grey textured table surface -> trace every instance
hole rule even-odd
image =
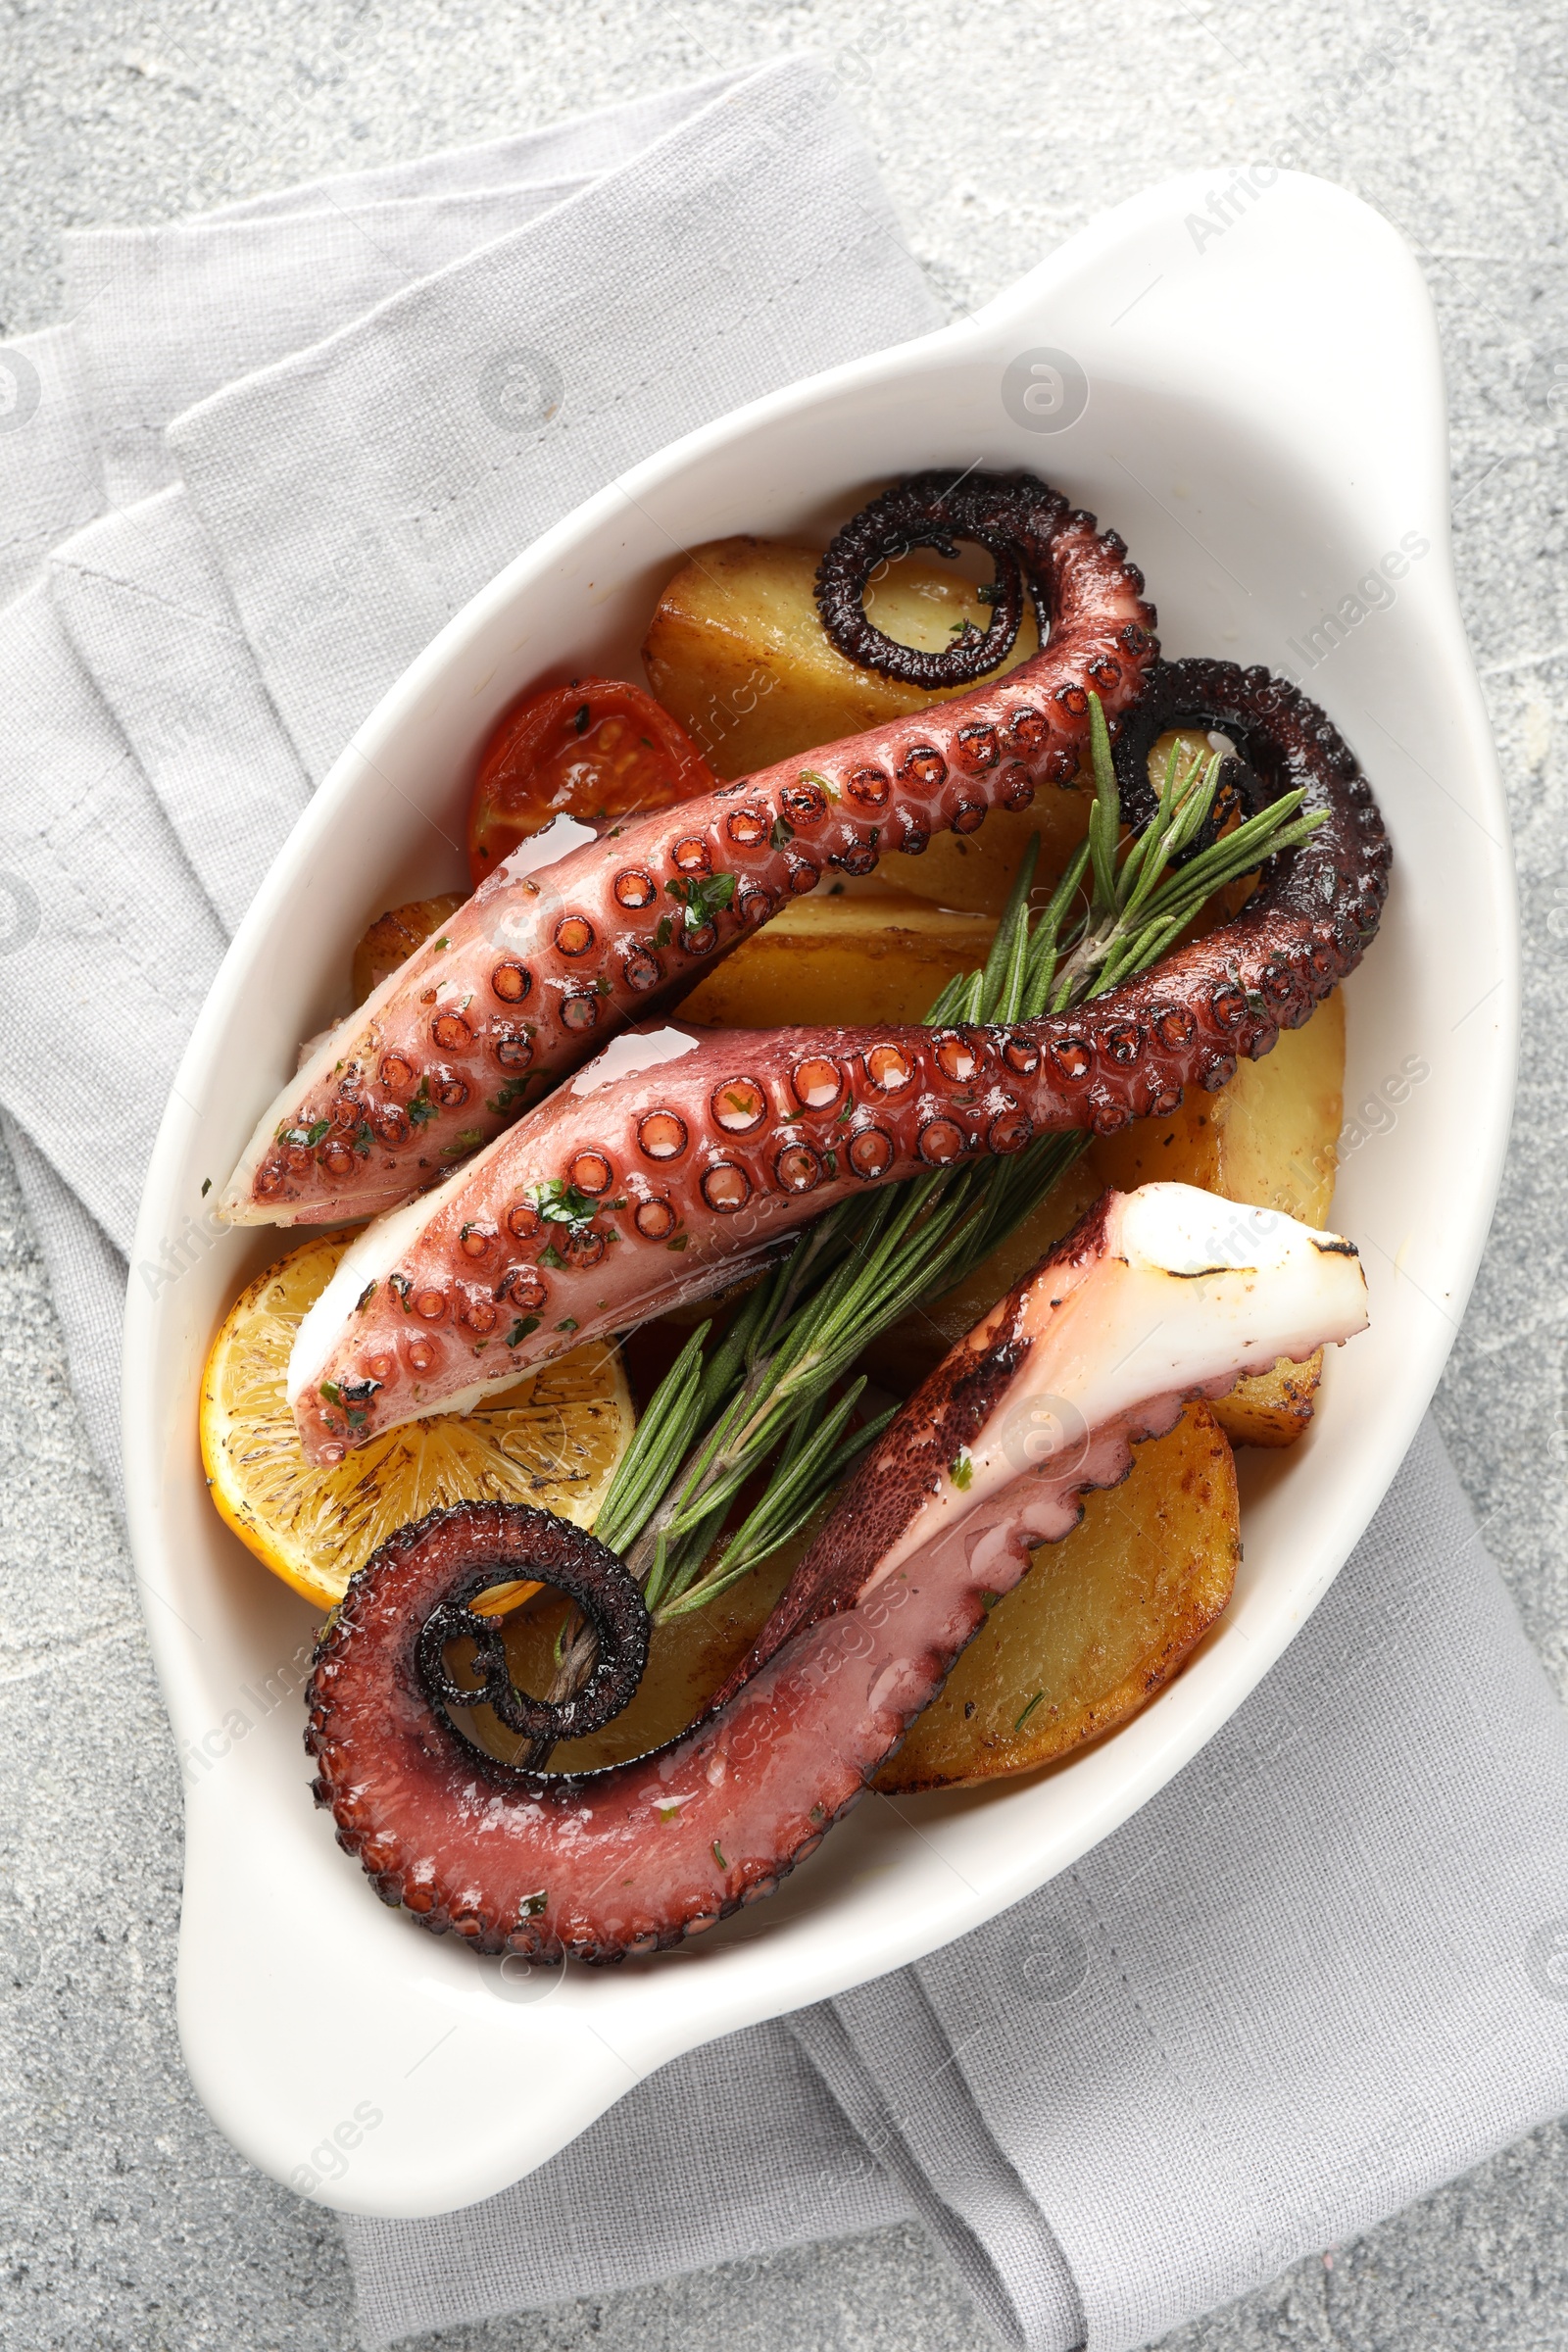
[[[1568,1050],[1551,1026],[1568,954],[1564,696],[1568,665],[1562,452],[1568,424],[1568,265],[1561,170],[1568,88],[1558,13],[1544,0],[1483,0],[1420,10],[1256,0],[711,0],[484,7],[471,0],[369,0],[7,1],[0,22],[0,336],[58,316],[58,232],[69,224],[149,221],[292,180],[517,129],[791,47],[836,56],[918,256],[954,304],[988,297],[1100,209],[1171,171],[1263,157],[1339,178],[1386,211],[1419,252],[1434,291],[1449,370],[1457,560],[1467,618],[1494,714],[1516,824],[1528,972],[1524,1066],[1512,1155],[1493,1242],[1439,1400],[1446,1435],[1534,1640],[1568,1688],[1568,1522],[1563,1497]],[[332,2220],[246,2169],[200,2113],[180,2069],[171,2001],[180,1860],[177,1781],[113,1510],[94,1472],[66,1379],[58,1328],[9,1166],[0,1161],[0,1389],[4,1858],[0,1863],[0,2132],[7,2345],[334,2352],[355,2342],[350,2280]],[[1568,2134],[1551,2128],[1356,2243],[1328,2251],[1177,2339],[1184,2352],[1334,2344],[1359,2352],[1554,2348],[1568,2341]],[[427,2347],[665,2346],[957,2348],[986,2339],[912,2229],[421,2340]],[[1214,318],[1215,366],[1246,320]],[[1303,367],[1355,365],[1345,351],[1302,352]],[[334,1994],[323,1956],[322,2025]]]

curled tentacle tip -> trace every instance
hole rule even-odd
[[[598,1731],[622,1711],[637,1691],[647,1662],[652,1627],[640,1589],[616,1554],[587,1532],[532,1506],[493,1503],[459,1503],[430,1513],[392,1539],[401,1557],[425,1559],[440,1576],[441,1593],[419,1626],[416,1648],[417,1673],[427,1698],[441,1710],[487,1705],[509,1731],[544,1746]],[[499,1618],[475,1610],[473,1604],[487,1590],[512,1579],[537,1581],[574,1600],[597,1637],[598,1658],[593,1674],[576,1693],[555,1700],[522,1692],[514,1685]],[[459,1638],[473,1642],[472,1682],[460,1682],[446,1665],[446,1646]]]
[[[817,570],[815,593],[824,627],[835,648],[858,665],[927,689],[970,685],[998,668],[1017,642],[1027,591],[1045,639],[1050,622],[1048,574],[1054,541],[1070,518],[1061,495],[1029,474],[1001,475],[970,470],[965,473],[930,472],[908,478],[873,501],[835,536]],[[929,652],[891,638],[871,621],[865,610],[866,591],[878,570],[920,546],[951,559],[961,539],[980,545],[992,556],[996,573],[989,592],[993,616],[984,632],[968,624],[947,649]]]

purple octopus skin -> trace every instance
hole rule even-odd
[[[754,1649],[689,1731],[641,1759],[593,1773],[545,1775],[495,1760],[451,1721],[467,1688],[448,1675],[440,1651],[455,1633],[472,1633],[495,1677],[497,1621],[465,1617],[463,1603],[503,1575],[534,1575],[594,1598],[604,1580],[582,1584],[579,1532],[534,1512],[525,1544],[507,1547],[502,1505],[459,1505],[396,1534],[356,1576],[316,1655],[305,1744],[317,1763],[316,1794],[385,1901],[485,1952],[604,1963],[669,1945],[770,1892],[853,1804],[941,1685],[992,1603],[1023,1576],[1032,1544],[1061,1539],[1078,1521],[1082,1492],[1125,1476],[1133,1443],[1169,1429],[1188,1396],[1220,1394],[1247,1373],[1350,1336],[1365,1324],[1364,1286],[1354,1250],[1340,1239],[1176,1185],[1103,1197],[1071,1236],[955,1349],[875,1445],[808,1551]]]
[[[1150,740],[1172,712],[1227,730],[1249,763],[1240,789],[1249,802],[1297,786],[1326,820],[1304,845],[1278,856],[1238,916],[1140,977],[1068,1013],[1009,1026],[917,1026],[709,1033],[674,1025],[625,1036],[439,1191],[372,1226],[351,1250],[300,1330],[289,1372],[289,1397],[309,1459],[326,1464],[398,1423],[438,1410],[464,1410],[536,1361],[722,1286],[749,1259],[848,1194],[985,1153],[1014,1153],[1045,1130],[1112,1131],[1136,1117],[1170,1114],[1191,1085],[1221,1088],[1243,1054],[1260,1056],[1356,965],[1381,917],[1391,853],[1373,798],[1344,743],[1316,706],[1264,671],[1195,661],[1157,672],[1135,718]]]
[[[432,1186],[627,1023],[681,990],[831,868],[864,875],[892,849],[917,855],[938,830],[975,831],[991,808],[1025,808],[1040,788],[1076,774],[1094,690],[1111,721],[1136,700],[1156,654],[1153,612],[1121,539],[1032,476],[972,475],[956,495],[929,476],[875,504],[844,560],[825,559],[824,618],[848,636],[849,570],[868,571],[880,547],[972,537],[997,554],[1001,607],[991,629],[940,656],[916,656],[870,631],[856,657],[941,664],[937,684],[993,669],[1016,632],[1020,563],[1050,622],[1049,642],[1018,668],[956,698],[785,761],[611,832],[531,872],[538,847],[525,842],[451,919],[320,1044],[266,1112],[218,1206],[229,1222],[326,1223],[371,1216]]]

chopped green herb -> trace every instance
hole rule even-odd
[[[530,1187],[530,1198],[543,1218],[576,1229],[591,1224],[599,1205],[594,1198],[570,1183],[557,1178]]]
[[[517,1347],[522,1340],[538,1328],[540,1319],[537,1315],[516,1318],[503,1345],[510,1348]]]
[[[562,1332],[574,1332],[580,1327],[576,1318],[568,1316],[558,1323],[555,1328]]]
[[[973,1463],[967,1446],[961,1446],[950,1466],[950,1477],[954,1485],[960,1492],[967,1492],[973,1481]]]
[[[343,1401],[341,1392],[336,1384],[329,1382],[321,1383],[319,1393],[333,1406],[341,1408]]]
[[[376,1281],[372,1280],[363,1289],[356,1301],[356,1312],[363,1312],[378,1287]]]
[[[421,1129],[438,1115],[438,1107],[429,1096],[427,1077],[421,1076],[418,1089],[408,1106],[408,1114],[415,1127]]]
[[[555,1270],[563,1270],[565,1262],[557,1250],[553,1243],[548,1243],[539,1253],[539,1263]]]
[[[711,1850],[716,1862],[721,1869],[728,1869],[727,1862],[716,1839],[711,1842]]]
[[[735,877],[732,873],[671,880],[665,883],[666,892],[684,905],[684,923],[688,930],[702,929],[711,922],[719,910],[731,905],[735,891]]]
[[[770,846],[777,851],[786,848],[794,838],[795,829],[781,813],[776,818],[769,835]]]
[[[1044,1696],[1044,1691],[1036,1691],[1027,1702],[1015,1720],[1014,1732],[1020,1732],[1033,1711],[1041,1702]]]
[[[205,1198],[210,1191],[212,1186],[212,1178],[204,1179],[200,1189],[201,1197]]]

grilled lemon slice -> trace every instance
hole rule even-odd
[[[354,1236],[336,1232],[314,1239],[253,1281],[232,1305],[210,1351],[203,1382],[199,1436],[208,1483],[220,1516],[265,1565],[311,1600],[330,1608],[341,1599],[351,1576],[395,1530],[439,1506],[466,1499],[529,1502],[582,1526],[590,1526],[634,1428],[634,1412],[618,1350],[612,1342],[594,1341],[525,1376],[467,1416],[442,1415],[414,1422],[380,1437],[331,1469],[307,1464],[285,1397],[286,1369],[295,1335],[307,1310],[321,1293]],[[484,1597],[490,1610],[514,1605],[538,1588],[518,1582]]]

